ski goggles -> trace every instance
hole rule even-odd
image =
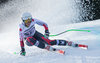
[[[22,17],[22,20],[26,20],[31,19],[33,18],[30,16],[26,16],[28,17]]]
[[[32,19],[26,19],[28,20],[24,20],[24,22],[25,24],[30,23],[31,23]]]

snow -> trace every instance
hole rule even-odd
[[[69,24],[67,23],[71,23],[75,20],[77,20],[79,11],[79,10],[74,9],[77,7],[72,7],[76,5],[75,4],[71,4],[69,3],[74,3],[74,0],[54,0],[41,0],[43,1],[37,0],[29,0],[25,1],[23,0],[18,3],[19,1],[20,0],[16,0],[14,4],[14,2],[7,3],[10,5],[5,5],[5,7],[0,10],[1,15],[7,16],[4,20],[3,16],[1,21],[2,21],[0,25],[2,25],[0,33],[0,63],[100,63],[100,38],[99,40],[100,34],[100,20],[91,21],[87,22],[77,23]],[[25,11],[33,12],[31,13],[35,16],[32,17],[38,18],[37,17],[42,20],[47,21],[47,22],[49,26],[50,33],[53,34],[59,33],[65,31],[65,30],[74,29],[90,30],[92,32],[87,32],[73,31],[67,32],[63,34],[56,37],[50,37],[50,39],[61,39],[76,42],[74,43],[85,44],[89,46],[89,48],[88,50],[84,50],[79,48],[75,48],[66,46],[52,46],[59,49],[62,49],[66,51],[66,55],[62,55],[52,52],[47,51],[42,49],[40,49],[34,46],[30,47],[29,47],[25,45],[26,51],[26,56],[21,56],[18,54],[14,54],[14,52],[20,52],[20,47],[19,38],[18,29],[19,21],[21,21],[20,16],[18,16]],[[44,31],[43,27],[40,27],[36,25],[36,29],[41,32],[44,33],[43,31]],[[8,15],[12,13],[12,15],[10,16]],[[31,5],[34,4],[35,4],[35,6]],[[53,28],[52,25],[55,25]],[[74,10],[74,11],[72,10],[73,8]],[[56,1],[56,6],[55,4]],[[19,5],[22,4],[24,5]],[[16,2],[17,4],[15,4]],[[12,12],[13,10],[13,14]],[[15,9],[12,9],[13,8]],[[12,11],[9,11],[10,10]],[[9,12],[6,12],[7,11]]]
[[[1,41],[0,46],[0,63],[7,63],[5,62],[10,63],[74,63],[72,62],[77,63],[100,63],[100,38],[99,40],[100,32],[99,34],[100,30],[100,25],[97,23],[100,23],[100,20],[99,20],[92,22],[88,22],[80,23],[72,24],[68,25],[69,29],[75,29],[76,26],[76,29],[80,29],[89,30],[92,32],[81,32],[79,31],[67,32],[59,36],[51,38],[52,39],[61,39],[68,40],[72,41],[76,43],[85,44],[89,46],[89,49],[88,50],[84,50],[79,48],[75,48],[66,46],[52,46],[54,47],[62,49],[66,51],[66,55],[61,55],[56,53],[45,51],[47,50],[42,50],[34,46],[30,47],[29,47],[25,45],[27,54],[26,55],[25,57],[21,56],[17,54],[14,54],[14,52],[19,52],[20,50],[19,41],[18,41],[19,39],[16,31],[8,32],[0,34],[0,43]],[[63,28],[67,25],[62,25],[55,29],[57,30],[61,29],[66,30]],[[57,31],[56,31],[52,33],[57,33]],[[92,25],[89,25],[90,24]]]

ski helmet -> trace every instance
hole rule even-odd
[[[21,17],[23,21],[28,19],[32,19],[32,15],[28,12],[26,12],[22,14],[22,17]]]

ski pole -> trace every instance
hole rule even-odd
[[[19,54],[21,52],[15,52],[12,54]]]
[[[71,30],[67,30],[63,32],[53,35],[50,35],[50,37],[52,37],[57,36],[70,31],[79,31],[88,32],[92,32],[89,30],[85,30],[73,29],[69,29]]]

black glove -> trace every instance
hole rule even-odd
[[[24,48],[20,48],[23,50],[20,51],[20,55],[25,56],[26,54],[25,49]]]
[[[50,33],[49,34],[49,30],[45,30],[45,37],[48,38]]]

